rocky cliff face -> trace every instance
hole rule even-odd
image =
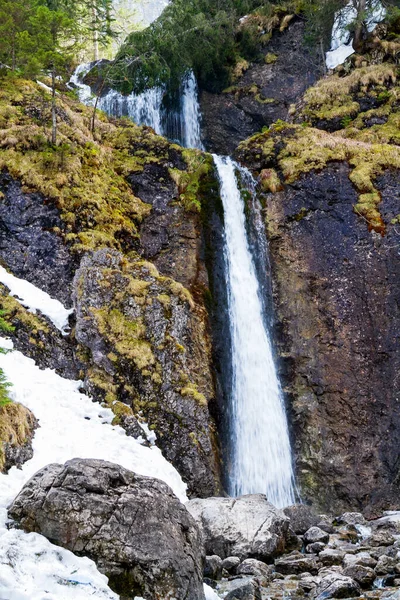
[[[256,132],[280,119],[287,120],[292,103],[297,102],[308,87],[314,83],[323,72],[322,56],[310,49],[304,41],[304,23],[289,14],[274,22],[275,31],[265,35],[272,37],[265,47],[261,49],[261,60],[253,64],[243,63],[242,68],[243,72],[237,77],[237,81],[221,94],[212,94],[203,90],[201,97],[201,106],[203,121],[204,142],[207,148],[220,154],[231,154],[239,143]]]
[[[54,368],[64,376],[75,379],[82,378],[94,398],[109,405],[116,413],[116,422],[124,424],[130,433],[136,417],[146,420],[155,431],[164,454],[178,469],[189,488],[189,494],[204,496],[217,493],[220,488],[216,431],[207,407],[215,398],[211,362],[211,347],[204,298],[208,280],[202,252],[200,212],[203,182],[210,171],[210,158],[197,151],[186,151],[127,121],[114,124],[102,117],[93,136],[88,128],[90,110],[71,100],[60,100],[58,118],[62,146],[49,150],[38,123],[46,117],[47,99],[33,83],[19,81],[4,93],[0,101],[11,115],[1,132],[0,169],[0,259],[2,264],[17,276],[29,281],[70,307],[74,301],[76,313],[71,319],[71,335],[63,336],[45,316],[29,312],[1,286],[0,307],[6,311],[6,319],[16,329],[12,335],[17,349],[34,358],[40,366]]]
[[[308,91],[296,119],[317,118],[316,125],[332,130],[332,118],[349,113],[347,120],[342,116],[338,129],[334,134],[306,125],[300,127],[281,123],[239,146],[238,157],[258,174],[270,248],[276,316],[275,338],[280,359],[281,378],[287,395],[298,479],[303,498],[326,510],[363,509],[369,514],[397,506],[399,490],[398,468],[399,396],[399,289],[397,283],[399,276],[398,186],[399,148],[391,126],[398,117],[392,64],[357,68],[348,76],[332,76]],[[385,80],[390,91],[379,97]]]

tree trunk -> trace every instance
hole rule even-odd
[[[358,0],[357,5],[357,18],[354,36],[353,46],[356,51],[360,51],[363,39],[363,30],[365,19],[366,4],[366,0]]]
[[[55,147],[57,140],[57,126],[56,105],[56,88],[55,90],[56,82],[56,76],[55,71],[53,68],[52,75],[52,143]]]
[[[97,23],[98,18],[97,16],[97,12],[95,7],[94,5],[92,10],[93,22],[93,45],[94,57],[94,61],[98,61],[99,59],[99,47]]]

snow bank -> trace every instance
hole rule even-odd
[[[62,463],[75,457],[104,459],[121,465],[138,473],[164,480],[174,491],[181,501],[186,501],[186,487],[176,470],[164,458],[158,448],[141,446],[136,440],[127,436],[122,428],[110,425],[114,416],[111,410],[103,408],[79,391],[80,382],[63,379],[52,370],[39,370],[34,361],[15,351],[0,356],[0,367],[13,386],[9,392],[12,398],[28,407],[39,420],[40,427],[36,432],[33,442],[34,456],[19,470],[12,468],[7,475],[0,474],[0,598],[10,600],[87,600],[94,597],[109,600],[115,600],[119,597],[108,589],[106,578],[98,572],[93,562],[88,559],[75,557],[72,553],[52,545],[43,537],[37,534],[26,534],[21,531],[6,529],[6,508],[31,476],[48,463]],[[1,347],[10,347],[9,341],[1,343]]]
[[[38,310],[48,317],[61,332],[65,334],[68,328],[68,317],[73,313],[73,309],[66,309],[61,302],[52,298],[46,293],[27,281],[20,279],[9,273],[0,265],[0,282],[7,286],[10,290],[10,294],[14,297],[33,314]]]
[[[328,69],[332,69],[343,63],[351,55],[355,52],[353,48],[353,38],[350,37],[350,33],[348,28],[350,24],[354,22],[357,17],[357,12],[352,0],[347,5],[336,13],[332,32],[331,47],[330,51],[326,53],[326,65]],[[366,25],[369,32],[373,31],[377,24],[385,18],[386,10],[383,6],[380,0],[370,0],[367,4],[368,16],[366,21]]]

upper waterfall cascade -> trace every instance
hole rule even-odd
[[[295,499],[289,437],[282,395],[273,359],[270,339],[264,322],[262,305],[255,266],[247,240],[244,206],[238,186],[235,171],[242,169],[230,159],[213,155],[218,172],[224,209],[225,235],[225,252],[232,351],[232,386],[230,402],[230,467],[229,471],[230,494],[236,496],[252,493],[265,493],[269,501],[280,508],[292,504]]]
[[[163,86],[153,87],[140,94],[132,94],[125,96],[115,90],[111,90],[99,99],[98,108],[102,110],[107,114],[114,117],[130,117],[136,124],[152,127],[155,132],[179,143],[185,147],[203,149],[201,138],[201,116],[199,103],[197,82],[193,72],[189,71],[183,79],[180,87],[177,109],[172,112],[165,109],[163,103],[166,92]],[[90,87],[81,80],[90,69],[90,64],[85,63],[78,66],[70,81],[78,91],[80,100],[87,105],[93,105],[94,102]]]

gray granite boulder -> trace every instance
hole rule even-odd
[[[28,481],[10,507],[9,516],[17,521],[25,531],[41,533],[52,542],[70,550],[76,554],[87,556],[95,561],[100,571],[108,575],[110,587],[123,596],[141,596],[147,600],[173,597],[177,600],[204,600],[202,580],[203,570],[203,556],[201,534],[194,520],[167,485],[159,480],[138,475],[118,465],[99,460],[73,459],[64,465],[52,464],[42,469]]]
[[[242,496],[236,499],[215,497],[206,499],[195,499],[188,502],[186,506],[203,530],[205,547],[207,555],[219,555],[222,559],[232,556],[237,556],[242,560],[249,558],[255,558],[268,561],[285,551],[289,533],[289,518],[281,511],[268,502],[265,496],[260,494]]]

